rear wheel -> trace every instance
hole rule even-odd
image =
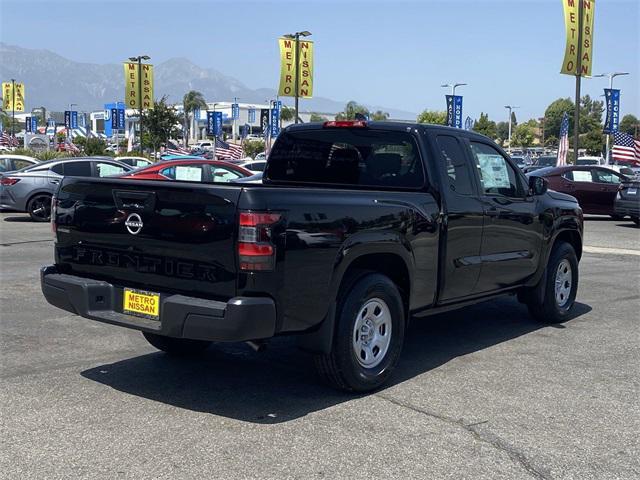
[[[545,273],[538,286],[527,295],[526,302],[530,312],[534,318],[541,322],[548,323],[559,323],[567,319],[574,304],[578,285],[578,262],[576,254],[573,248],[570,244],[563,242],[555,246],[550,256]]]
[[[147,341],[154,347],[171,355],[182,356],[194,355],[204,350],[210,346],[211,342],[207,341],[178,338],[164,336],[148,332],[142,332]]]
[[[51,210],[51,204],[52,196],[48,194],[37,194],[32,198],[30,199],[27,206],[27,210],[32,220],[39,222],[46,222],[50,220]]]
[[[316,356],[315,361],[318,372],[330,385],[341,390],[363,392],[376,389],[388,380],[398,361],[403,344],[405,327],[404,308],[402,298],[395,284],[387,276],[372,273],[366,274],[354,283],[349,291],[342,293],[339,298],[335,321],[335,333],[331,353]]]

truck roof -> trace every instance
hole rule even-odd
[[[473,136],[486,139],[488,137],[473,131],[443,125],[412,122],[378,121],[366,121],[367,127],[378,129],[385,129],[395,131],[404,131],[408,128],[414,128],[423,130],[436,130],[449,133],[458,136],[462,135]],[[324,128],[324,122],[312,122],[308,123],[294,124],[289,125],[283,129],[284,131],[315,130]]]

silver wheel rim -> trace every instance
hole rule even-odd
[[[562,259],[558,266],[555,277],[555,294],[556,302],[559,307],[564,307],[569,301],[572,284],[572,271],[570,262],[566,259]]]
[[[50,217],[51,201],[51,197],[42,195],[34,198],[31,208],[31,213],[36,216],[44,219]]]
[[[388,306],[382,299],[374,298],[367,301],[360,310],[357,315],[352,336],[352,345],[354,354],[356,359],[361,366],[365,368],[373,368],[380,364],[385,357],[390,345],[392,330],[391,314]]]

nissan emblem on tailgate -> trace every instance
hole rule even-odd
[[[131,213],[127,218],[125,222],[125,225],[129,233],[135,235],[139,233],[142,229],[144,225],[141,218],[139,214],[135,213]]]

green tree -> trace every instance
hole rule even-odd
[[[104,156],[106,147],[107,147],[106,142],[99,138],[95,137],[90,137],[92,138],[85,139],[84,146],[84,153],[89,156]],[[79,138],[75,139],[78,140]]]
[[[528,123],[524,123],[517,126],[512,132],[512,146],[526,147],[530,147],[534,144],[535,136],[535,132],[534,127]]]
[[[544,123],[546,135],[551,136],[559,137],[559,133],[563,114],[566,112],[569,116],[569,135],[571,135],[573,130],[573,120],[574,102],[569,98],[561,98],[552,102],[546,109],[544,115]]]
[[[247,140],[243,143],[243,147],[245,155],[254,159],[257,154],[265,151],[265,144],[263,140]]]
[[[370,114],[369,118],[374,121],[383,121],[387,120],[390,116],[388,112],[380,111],[382,110],[378,110]]]
[[[184,143],[187,144],[187,139],[189,135],[191,120],[196,109],[206,109],[207,105],[204,97],[202,93],[194,90],[191,90],[184,95],[183,99],[184,119],[183,117],[184,135]]]
[[[621,120],[619,126],[619,131],[632,135],[636,135],[636,128],[640,130],[640,120],[632,114],[626,114]]]
[[[365,106],[361,105],[354,101],[349,101],[346,105],[344,111],[338,113],[335,117],[336,120],[355,120],[357,113],[366,117],[369,115],[369,110]]]
[[[496,139],[497,135],[497,131],[496,122],[488,120],[488,114],[483,113],[481,112],[479,119],[474,123],[473,130],[488,137],[492,139]]]
[[[505,121],[500,121],[502,122],[497,122],[496,127],[496,136],[500,145],[504,145],[508,138],[509,124]]]
[[[25,126],[24,122],[17,119],[13,120],[12,115],[11,115],[4,111],[0,110],[0,122],[2,123],[4,131],[8,133],[12,132],[12,123],[13,125],[13,132],[17,133],[24,130]]]
[[[148,111],[144,118],[144,135],[143,144],[154,150],[154,157],[161,145],[165,143],[171,138],[175,138],[179,136],[179,127],[181,118],[173,106],[169,106],[166,102],[167,97],[163,96],[159,101],[154,101],[154,108]]]
[[[418,115],[417,120],[418,123],[425,123],[442,125],[446,125],[447,115],[446,111],[435,111],[426,109]]]
[[[288,107],[283,105],[280,111],[280,117],[281,121],[294,121],[295,117],[295,109],[291,107]]]
[[[579,141],[580,148],[584,148],[587,150],[587,154],[594,155],[602,155],[605,147],[605,137],[601,130],[602,129],[593,129],[584,134],[580,135],[580,143]]]
[[[314,112],[315,113],[311,113],[310,120],[312,122],[323,122],[327,121],[327,118],[319,114]]]

